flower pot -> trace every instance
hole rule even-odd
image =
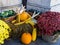
[[[46,35],[42,35],[42,39],[45,41],[54,43],[55,42],[58,40],[60,35],[58,34],[60,33],[56,33],[56,34],[52,36]]]

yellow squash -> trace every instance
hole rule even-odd
[[[37,31],[35,27],[32,32],[32,41],[36,41],[37,35]]]

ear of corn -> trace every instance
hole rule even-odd
[[[32,32],[32,41],[35,41],[37,37],[37,31],[35,27]]]

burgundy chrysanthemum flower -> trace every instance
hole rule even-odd
[[[58,30],[60,30],[60,13],[56,12],[53,12],[49,11],[47,12],[46,12],[40,15],[37,21],[39,29],[40,29],[42,34],[52,35],[54,35],[52,34]]]

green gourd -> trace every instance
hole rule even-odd
[[[0,17],[5,18],[15,15],[17,13],[13,10],[7,10],[9,11],[4,11],[0,13]]]

